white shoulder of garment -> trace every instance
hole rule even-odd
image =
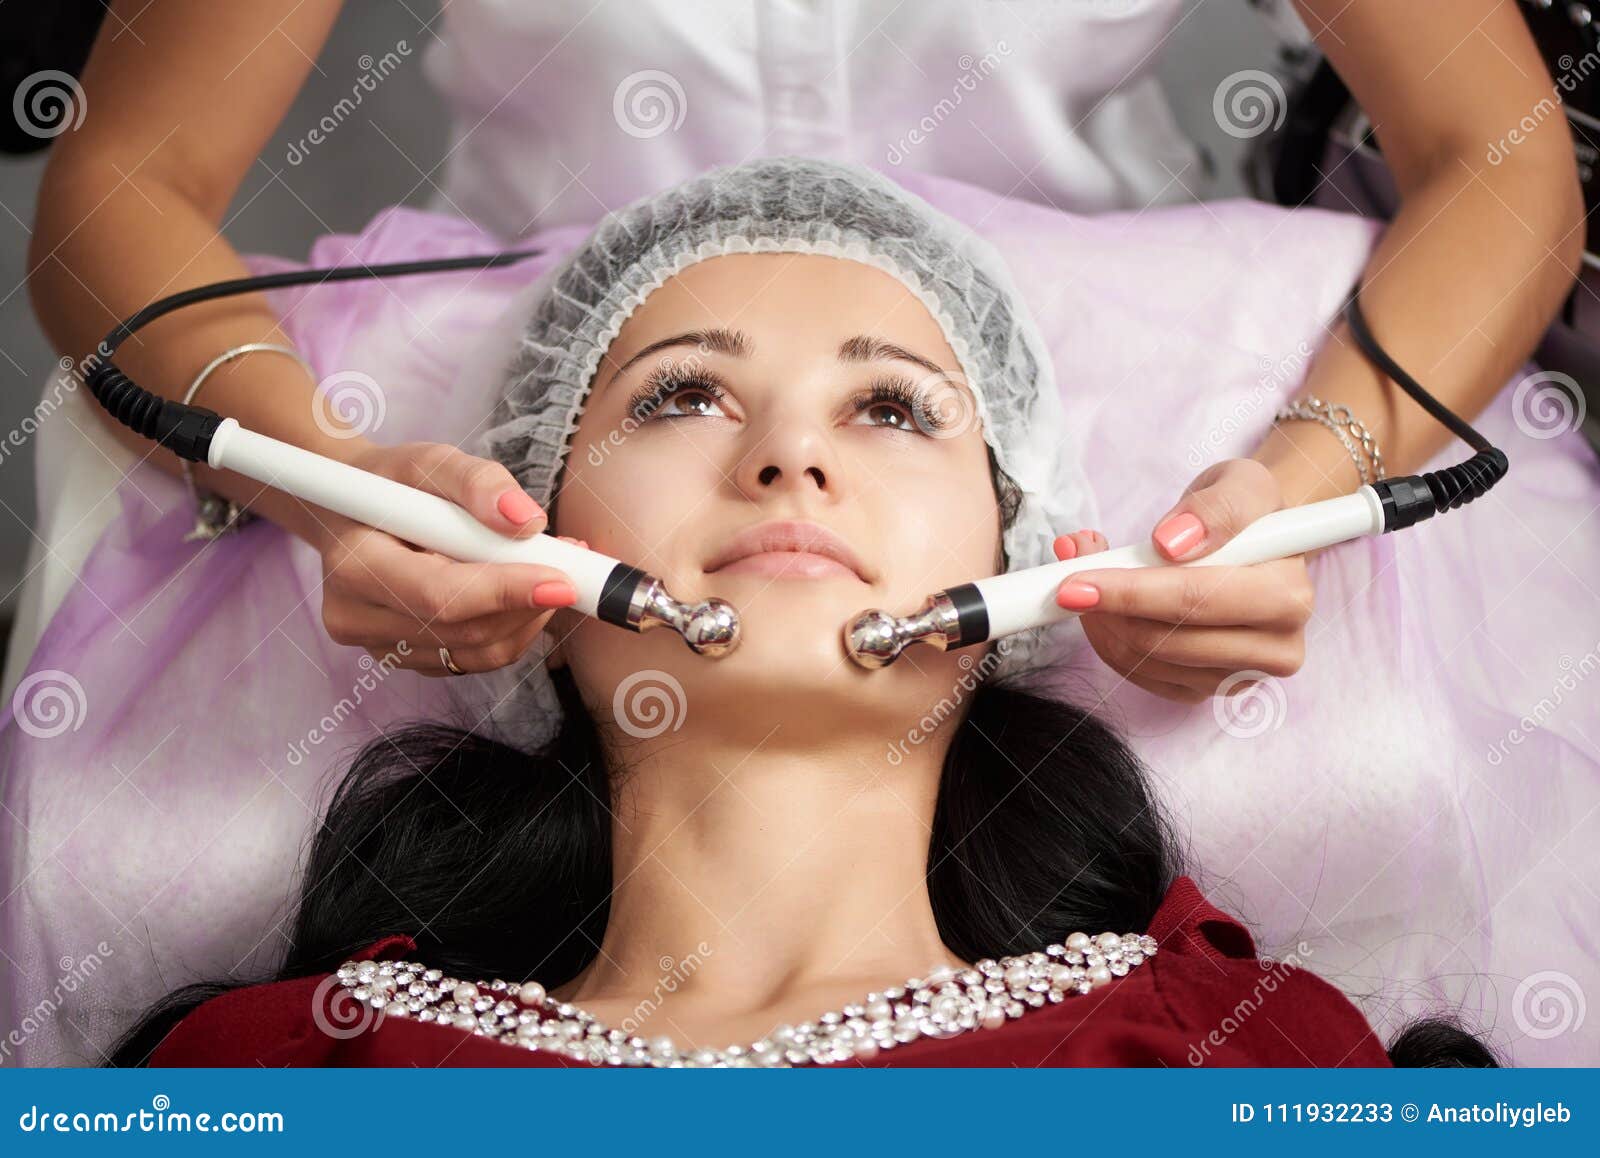
[[[550,226],[584,222],[716,166],[763,156],[797,153],[934,173],[1080,213],[1203,198],[1210,183],[1197,147],[1180,131],[1154,73],[1155,62],[1182,9],[1182,0],[641,0],[451,0],[424,55],[424,71],[452,109],[452,148],[443,185],[431,208],[460,213],[507,237]]]

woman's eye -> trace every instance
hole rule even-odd
[[[727,416],[721,409],[721,402],[725,394],[719,386],[707,380],[675,383],[658,381],[648,381],[630,401],[629,410],[640,422],[660,417],[670,418]]]
[[[684,388],[672,392],[654,413],[671,417],[688,416],[709,416],[713,414],[720,414],[720,408],[716,399],[702,389],[696,388]],[[676,412],[668,407],[677,407]]]
[[[918,424],[905,407],[897,403],[883,403],[879,402],[865,408],[861,413],[877,418],[883,418],[887,421],[872,421],[868,425],[878,425],[907,430],[915,430]]]
[[[856,415],[869,417],[866,425],[891,429],[940,438],[951,424],[927,393],[900,377],[888,377],[877,380],[855,400]]]

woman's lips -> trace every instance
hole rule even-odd
[[[846,576],[870,585],[874,577],[864,566],[846,541],[830,529],[810,519],[775,519],[745,528],[734,535],[706,566],[706,574],[741,573],[772,577],[817,579]]]
[[[811,552],[785,551],[762,551],[742,557],[709,573],[718,575],[745,574],[792,579],[813,579],[841,577],[860,582],[859,578],[851,568],[831,557]]]

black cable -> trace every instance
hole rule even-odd
[[[1384,533],[1407,527],[1440,511],[1462,506],[1485,493],[1507,473],[1510,465],[1505,454],[1425,390],[1375,340],[1360,309],[1358,282],[1350,294],[1343,313],[1353,336],[1365,355],[1438,421],[1478,452],[1470,459],[1440,471],[1381,480],[1371,484],[1384,504]]]
[[[404,262],[373,266],[362,264],[295,271],[227,280],[182,291],[155,301],[112,329],[90,360],[94,363],[85,375],[85,382],[94,398],[124,425],[192,462],[207,462],[211,440],[222,419],[215,411],[161,397],[139,386],[111,362],[110,357],[127,337],[156,319],[185,306],[231,296],[291,286],[495,267],[511,264],[544,252],[536,249],[466,257]]]
[[[109,357],[128,336],[161,316],[185,306],[228,296],[298,285],[404,276],[415,274],[498,267],[538,255],[545,251],[536,249],[466,257],[404,262],[373,266],[363,264],[303,270],[233,279],[193,288],[170,295],[146,307],[113,329],[101,345],[102,357]]]

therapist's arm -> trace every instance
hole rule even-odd
[[[1297,9],[1369,118],[1400,193],[1400,207],[1372,254],[1362,278],[1361,307],[1376,338],[1425,388],[1470,422],[1523,365],[1563,303],[1581,263],[1585,215],[1570,133],[1556,87],[1513,0],[1295,0]],[[1364,357],[1341,320],[1324,342],[1299,393],[1346,405],[1373,432],[1389,476],[1420,471],[1454,437]],[[1278,478],[1287,505],[1348,493],[1361,483],[1354,462],[1334,433],[1316,422],[1289,420],[1270,432],[1253,454]]]
[[[1401,194],[1401,204],[1363,272],[1362,308],[1377,339],[1428,391],[1470,422],[1524,363],[1570,290],[1582,254],[1584,214],[1571,139],[1550,78],[1513,0],[1295,0],[1300,13],[1372,122]],[[1246,690],[1263,677],[1291,676],[1304,662],[1315,594],[1304,555],[1202,576],[1173,570],[1082,572],[1063,584],[1057,601],[1084,614],[1083,629],[1099,655],[1120,674],[1154,694],[1185,702]],[[1191,561],[1215,551],[1246,525],[1273,510],[1352,492],[1361,484],[1358,469],[1338,436],[1317,422],[1295,420],[1271,429],[1251,458],[1222,460],[1203,471],[1150,533],[1155,549],[1168,559]],[[1367,361],[1340,320],[1323,342],[1299,393],[1346,406],[1373,432],[1388,475],[1415,473],[1452,440],[1451,434]],[[1105,550],[1108,540],[1096,531],[1081,531],[1056,541],[1061,559]],[[1544,117],[1493,165],[1489,152],[1527,118]]]
[[[340,0],[128,0],[112,5],[83,72],[84,117],[80,126],[56,138],[41,188],[28,278],[37,315],[56,348],[81,363],[117,322],[156,299],[197,285],[244,276],[248,271],[224,237],[228,207],[308,75],[342,6]],[[322,617],[331,639],[431,676],[493,670],[522,656],[568,591],[561,570],[536,564],[470,564],[449,560],[237,474],[196,465],[197,482],[241,503],[314,546],[323,560]],[[205,381],[194,401],[259,432],[442,496],[504,535],[540,534],[549,519],[503,465],[436,442],[381,445],[319,408],[315,381],[290,358],[257,351],[228,362]],[[180,398],[198,372],[222,351],[249,342],[285,342],[277,319],[262,295],[187,307],[142,329],[119,348],[115,360],[136,382],[164,397]],[[180,473],[179,460],[96,410],[115,436],[164,472]]]
[[[55,140],[42,181],[29,258],[29,284],[36,315],[55,348],[80,364],[117,322],[157,298],[205,283],[249,274],[222,232],[225,214],[247,171],[287,110],[317,57],[340,7],[340,0],[255,0],[241,4],[194,0],[137,0],[112,4],[83,73],[84,118],[80,126]],[[198,372],[220,352],[248,341],[288,344],[263,296],[250,295],[185,308],[140,330],[119,348],[115,361],[138,383],[155,394],[179,399]],[[292,359],[273,353],[250,353],[223,365],[207,379],[194,400],[255,430],[338,458],[362,441],[330,436],[313,421],[313,381]],[[318,515],[301,502],[242,476],[197,465],[195,479],[305,538]],[[97,417],[125,444],[164,472],[179,474],[179,458],[129,430],[96,405]]]

